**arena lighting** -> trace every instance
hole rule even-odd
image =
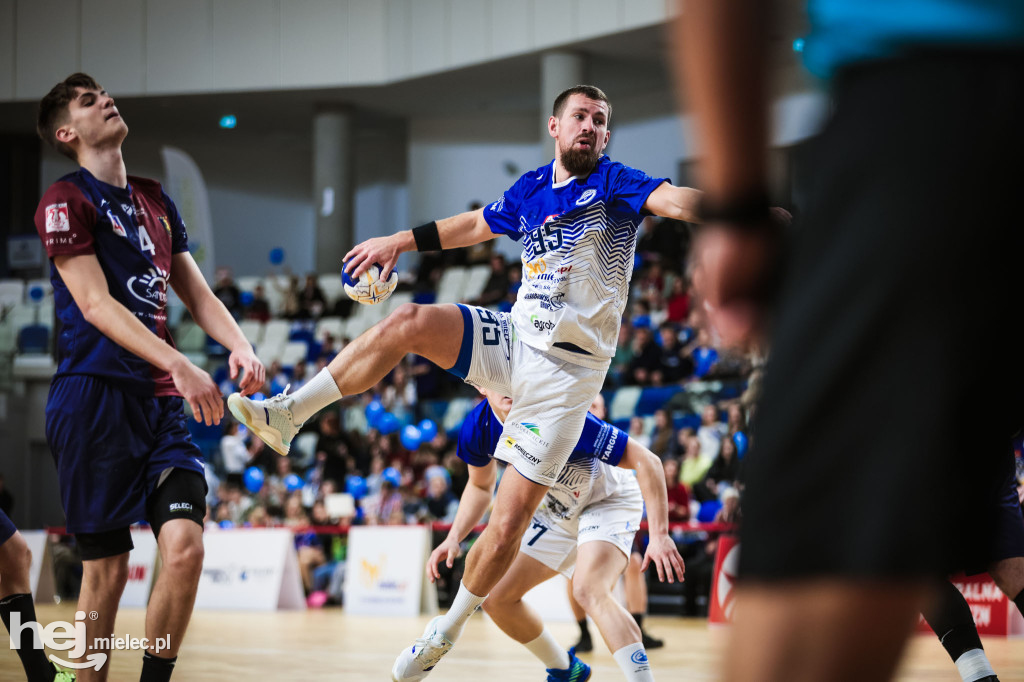
[[[223,129],[234,129],[237,124],[237,118],[233,115],[225,115],[220,118],[219,123],[219,127]]]

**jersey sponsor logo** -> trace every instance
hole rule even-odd
[[[169,223],[169,220],[167,216],[159,216],[158,221],[162,224],[168,235],[172,234],[171,233],[171,227]]]
[[[533,423],[523,422],[520,424],[529,431],[533,433],[540,437],[541,433],[539,426]]]
[[[134,209],[133,205],[128,204],[120,204],[121,208],[124,213],[129,216],[133,215]]]
[[[489,206],[489,210],[496,213],[500,213],[504,207],[504,196],[503,196]]]
[[[169,273],[159,268],[151,268],[146,274],[140,277],[132,276],[127,282],[127,287],[130,293],[139,300],[158,309],[163,309],[166,304],[167,277]]]
[[[634,663],[638,665],[646,665],[648,662],[648,658],[644,650],[638,650],[631,655],[630,660]]]
[[[530,316],[530,320],[534,327],[539,331],[543,331],[550,334],[555,326],[555,323],[551,321],[538,319],[540,318],[535,314]]]
[[[70,230],[68,203],[55,203],[46,207],[45,212],[45,228],[47,233],[58,232],[66,232]]]
[[[171,503],[169,509],[170,513],[190,513],[193,509],[193,505],[190,503]]]
[[[561,214],[557,213],[556,214],[552,214],[545,217],[541,224],[544,225],[559,218]]]
[[[523,263],[524,269],[527,279],[531,279],[537,277],[546,271],[546,263],[543,259],[533,263],[524,261]]]
[[[122,237],[127,237],[127,233],[123,225],[117,216],[110,210],[107,211],[107,216],[112,225],[113,232]]]
[[[618,437],[618,430],[609,427],[610,434],[601,455],[600,459],[603,461],[608,461],[611,457],[614,451],[614,447]]]
[[[596,189],[587,189],[580,197],[575,203],[577,206],[581,206],[585,205],[591,201],[596,195]]]

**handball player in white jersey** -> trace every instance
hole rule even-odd
[[[582,85],[566,90],[555,99],[547,130],[556,143],[554,161],[523,175],[501,198],[486,207],[359,244],[346,255],[345,271],[356,278],[377,262],[386,280],[402,252],[462,248],[504,235],[523,242],[523,283],[510,316],[500,317],[488,310],[452,304],[430,305],[405,304],[343,349],[332,362],[296,393],[258,402],[233,394],[227,403],[235,416],[282,455],[303,423],[318,411],[345,395],[359,394],[377,384],[408,352],[421,355],[474,385],[513,397],[513,405],[495,456],[512,463],[498,490],[489,524],[467,556],[464,577],[451,609],[423,636],[430,642],[397,661],[392,677],[399,682],[423,679],[458,637],[468,618],[508,569],[536,509],[559,474],[580,435],[588,409],[600,388],[614,352],[620,321],[626,305],[638,226],[647,213],[695,223],[701,192],[675,186],[609,159],[603,152],[610,139],[611,104],[597,87]]]
[[[539,615],[521,600],[530,589],[560,573],[573,580],[573,592],[595,622],[627,682],[654,682],[639,626],[630,614],[611,594],[627,565],[646,501],[651,532],[643,568],[653,564],[661,581],[683,581],[684,564],[668,531],[668,507],[665,480],[660,459],[619,429],[589,414],[583,432],[562,472],[535,513],[511,567],[482,605],[498,626],[537,657],[546,667],[549,681],[582,682],[590,677],[590,667],[576,656],[573,648],[566,652],[545,627]],[[460,544],[483,516],[490,504],[498,470],[494,456],[512,400],[484,389],[486,398],[465,417],[458,439],[457,454],[468,465],[469,479],[448,535],[431,554],[426,569],[431,580],[439,579],[438,564],[444,560],[450,568],[461,552]]]

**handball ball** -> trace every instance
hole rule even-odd
[[[345,292],[353,300],[362,304],[378,304],[390,297],[398,283],[398,274],[394,269],[386,281],[381,279],[381,265],[374,263],[361,275],[357,278],[353,278],[343,269],[341,274]]]

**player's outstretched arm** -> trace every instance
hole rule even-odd
[[[129,310],[111,296],[103,270],[94,253],[68,256],[56,256],[53,261],[61,277],[86,320],[114,342],[155,366],[170,373],[176,387],[190,406],[196,421],[205,420],[207,425],[219,423],[223,415],[224,407],[219,389],[208,374],[194,365],[182,354],[153,333]]]
[[[387,279],[402,253],[417,250],[417,245],[412,230],[405,230],[388,236],[370,239],[355,246],[343,257],[346,263],[345,270],[354,278],[360,276],[372,263],[380,263],[382,270],[382,278]],[[491,231],[483,216],[483,208],[436,221],[436,227],[441,249],[451,249],[469,246],[494,238],[498,235]]]
[[[699,190],[687,187],[680,187],[664,182],[655,189],[648,197],[644,205],[644,209],[655,215],[691,223],[697,223],[701,222],[699,215],[700,204],[703,193]]]
[[[173,256],[170,283],[198,325],[219,343],[230,350],[229,363],[230,376],[233,381],[242,372],[240,391],[243,396],[258,391],[265,381],[265,368],[256,356],[251,345],[226,307],[213,293],[190,253],[182,252]]]
[[[684,580],[685,565],[668,531],[668,513],[667,490],[662,463],[656,455],[636,441],[631,438],[627,442],[626,449],[619,467],[634,469],[646,505],[649,534],[649,542],[641,570],[646,570],[650,564],[654,564],[660,581],[670,583]]]
[[[450,569],[455,560],[461,553],[460,543],[468,535],[483,516],[491,502],[495,485],[497,468],[493,459],[486,467],[468,466],[469,479],[461,497],[457,512],[447,537],[430,555],[427,565],[427,574],[432,582],[439,578],[438,564],[443,560]]]

